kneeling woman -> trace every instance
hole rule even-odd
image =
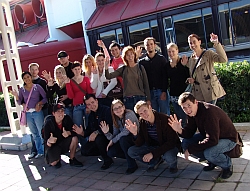
[[[110,141],[107,147],[108,156],[112,157],[125,158],[127,159],[128,167],[127,171],[126,169],[126,174],[130,174],[136,171],[138,167],[135,160],[130,157],[127,153],[128,149],[132,146],[134,145],[133,139],[133,135],[126,129],[125,124],[125,120],[129,119],[134,123],[139,124],[138,120],[134,112],[130,110],[127,110],[124,105],[120,100],[114,100],[112,103],[111,107],[111,111],[113,122],[113,134],[110,133],[108,125],[104,122],[101,122],[101,128],[104,133],[106,136]]]

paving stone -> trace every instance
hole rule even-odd
[[[234,182],[238,182],[241,178],[242,177],[242,173],[236,173],[234,172],[230,178],[226,179],[226,181]]]
[[[239,183],[236,188],[235,191],[249,191],[250,190],[249,185],[249,183]]]
[[[132,183],[139,177],[141,176],[135,175],[134,174],[134,173],[130,175],[124,175],[120,177],[120,178],[115,181],[120,182],[124,182],[127,183],[125,182]]]
[[[114,183],[106,188],[106,190],[110,191],[115,190],[119,190],[117,191],[123,190],[129,186],[129,183],[124,183],[114,182]]]
[[[219,171],[221,170],[216,169],[218,170],[208,171],[202,171],[197,178],[197,179],[202,180],[209,180],[213,181],[217,179],[221,172]]]
[[[95,189],[104,190],[108,187],[114,183],[114,182],[111,181],[99,180],[98,181],[89,187],[89,189]]]
[[[148,186],[141,184],[132,184],[128,186],[123,190],[126,191],[138,191],[143,190]]]
[[[96,183],[97,181],[97,180],[86,178],[82,180],[82,181],[75,185],[78,186],[82,187],[87,188]]]
[[[194,181],[195,180],[189,179],[176,178],[169,186],[169,188],[185,189],[188,189],[190,186]]]
[[[145,189],[142,191],[160,191],[169,190],[165,188],[167,187],[153,186],[149,185],[151,186],[149,186]]]
[[[178,176],[181,178],[194,179],[202,172],[199,171],[185,170]]]
[[[189,187],[192,189],[201,190],[205,191],[206,190],[211,190],[212,186],[213,188],[214,182],[209,181],[195,180],[194,183]]]
[[[140,176],[139,178],[134,181],[134,183],[143,184],[151,184],[151,182],[152,182],[157,178],[154,176]]]
[[[240,181],[246,183],[250,183],[250,172],[246,173],[244,173],[241,178]],[[250,189],[250,188],[249,187],[249,189]]]
[[[223,190],[228,191],[234,191],[237,185],[237,183],[225,182],[221,182],[223,183],[216,183],[212,190],[213,191],[220,191],[218,190],[225,191]]]
[[[164,186],[168,187],[173,181],[174,179],[173,178],[169,178],[157,177],[151,184],[151,185]]]

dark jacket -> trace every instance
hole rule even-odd
[[[199,130],[200,134],[204,136],[204,139],[207,138],[207,141],[201,142],[197,144],[190,145],[188,148],[189,153],[192,154],[197,153],[203,151],[208,148],[209,148],[218,144],[220,138],[221,139],[229,139],[232,141],[237,142],[237,137],[238,135],[234,125],[233,124],[231,120],[228,116],[223,110],[216,106],[208,103],[202,102],[198,102],[198,108],[196,116],[192,117],[188,117],[188,121],[187,125],[182,131],[182,132],[181,136],[185,138],[190,138],[196,133],[197,129]]]
[[[152,153],[154,159],[158,158],[169,150],[170,150],[176,147],[180,150],[181,150],[181,143],[179,138],[176,132],[168,125],[168,121],[169,117],[165,114],[156,112],[157,111],[153,111],[155,116],[155,122],[157,133],[159,143],[159,147],[158,147],[150,152]],[[140,128],[139,133],[135,141],[135,145],[137,146],[141,146],[144,144],[151,146],[153,142],[153,140],[149,137],[147,129],[147,122],[141,118],[140,123]]]
[[[87,137],[91,135],[94,131],[98,130],[99,135],[100,134],[104,134],[103,133],[100,127],[100,123],[101,121],[105,121],[109,126],[109,132],[112,133],[113,133],[113,123],[111,114],[111,110],[110,107],[104,106],[106,105],[99,104],[96,112],[91,111],[88,118],[88,124],[86,129],[84,133],[84,137]]]
[[[146,56],[139,60],[139,64],[143,65],[146,71],[149,85],[150,90],[156,89],[160,89],[164,92],[166,92],[168,87],[168,79],[167,74],[168,76],[167,69],[167,61],[165,57],[164,56],[157,53],[156,53],[154,57],[152,58],[149,57],[147,53]]]
[[[53,115],[49,115],[45,120],[44,129],[44,141],[46,146],[47,141],[50,137],[50,133],[53,133],[53,137],[57,137],[57,140],[55,144],[62,142],[65,139],[62,134],[63,133],[63,129],[61,130],[59,129],[55,120],[55,117]],[[72,128],[74,124],[70,116],[66,115],[65,115],[63,120],[62,123],[62,127],[64,127],[66,131],[70,131],[72,137],[77,135],[73,130]]]

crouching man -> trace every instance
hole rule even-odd
[[[165,114],[154,111],[151,106],[144,101],[138,101],[134,108],[135,112],[140,115],[140,124],[139,128],[134,122],[133,124],[130,120],[126,120],[126,127],[134,136],[135,142],[135,146],[129,147],[128,153],[130,157],[145,163],[148,164],[147,172],[151,172],[158,168],[159,164],[160,164],[165,160],[169,166],[171,173],[175,173],[178,171],[177,166],[177,154],[181,149],[181,144],[178,136],[176,132],[168,125],[168,121],[169,117]]]
[[[55,168],[60,168],[61,166],[61,156],[59,155],[66,153],[70,150],[70,157],[69,162],[71,166],[80,167],[84,165],[76,159],[75,156],[76,149],[78,145],[78,141],[77,134],[73,131],[72,126],[73,128],[74,124],[70,116],[64,114],[64,107],[62,104],[58,103],[57,105],[53,106],[53,111],[51,116],[49,116],[45,119],[44,130],[44,139],[46,155],[46,161],[51,165],[57,167]]]
[[[188,159],[189,154],[192,154],[202,159],[206,159],[208,161],[208,165],[203,168],[204,171],[208,171],[212,170],[217,166],[221,167],[223,171],[222,170],[221,178],[226,179],[230,177],[233,174],[231,158],[225,153],[234,149],[238,140],[238,134],[231,120],[223,110],[216,106],[208,103],[197,101],[193,95],[188,92],[183,92],[179,98],[178,103],[184,111],[188,116],[188,122],[186,127],[182,129],[181,123],[181,119],[179,122],[176,115],[170,117],[169,121],[169,125],[184,138],[182,142],[182,147],[184,151],[185,158]],[[196,133],[197,129],[199,130],[199,133]]]

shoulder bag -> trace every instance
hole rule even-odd
[[[22,112],[21,110],[20,121],[20,125],[25,126],[27,126],[26,112],[29,101],[34,87],[34,84],[29,94],[25,107],[23,110]]]
[[[204,50],[199,57],[193,69],[191,77],[194,78],[193,76],[197,66],[204,53],[207,51],[205,50]],[[186,89],[185,88],[185,92],[192,92],[192,90],[193,84],[191,84],[187,81],[185,82],[189,84],[188,85]]]
[[[74,81],[75,84],[80,90],[81,91],[86,95],[87,94],[85,90],[73,79],[71,79],[73,83]]]

